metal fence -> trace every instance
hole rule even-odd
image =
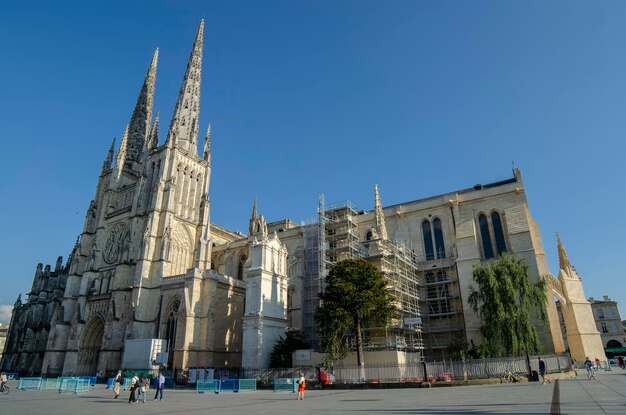
[[[334,383],[343,384],[368,383],[400,383],[434,381],[448,382],[458,380],[465,380],[495,378],[501,378],[510,370],[524,376],[529,374],[529,365],[531,371],[539,371],[537,355],[530,357],[515,357],[480,359],[460,361],[450,360],[404,364],[374,363],[366,364],[363,369],[355,365],[338,365],[329,370],[334,379]],[[260,383],[271,384],[274,378],[298,378],[300,373],[304,373],[308,383],[316,383],[319,378],[319,369],[314,367],[298,367],[283,369],[241,369],[242,374],[247,378],[254,378]],[[548,355],[542,356],[547,368],[548,373],[562,372],[571,370],[571,361],[568,354],[561,355]]]

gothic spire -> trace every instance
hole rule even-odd
[[[255,195],[253,205],[252,214],[251,218],[254,219],[258,218],[257,204],[257,200]]]
[[[189,152],[193,152],[197,155],[198,122],[200,105],[200,92],[204,23],[204,19],[201,20],[198,30],[192,49],[171,122],[168,134],[167,141],[177,147]]]
[[[158,55],[159,51],[157,47],[155,51],[146,75],[129,124],[129,136],[127,146],[126,158],[130,163],[125,164],[132,168],[132,163],[139,161],[147,141],[150,129],[150,122],[152,118],[152,112],[155,86]]]
[[[557,244],[559,260],[559,268],[563,270],[572,269],[574,269],[573,268],[560,238],[559,234],[557,232]]]
[[[115,146],[115,138],[113,138],[112,142],[102,167],[102,173],[104,173],[107,171],[111,169],[111,164],[112,164]]]
[[[209,123],[206,135],[205,136],[204,148],[203,153],[203,158],[204,160],[209,162],[210,165],[210,156],[211,152],[210,148],[211,136],[211,124]]]
[[[381,239],[386,240],[388,239],[388,236],[385,223],[385,219],[381,203],[378,187],[379,186],[375,185],[375,226],[379,236]]]
[[[147,146],[148,150],[155,149],[158,145],[159,138],[158,137],[159,117],[160,113],[158,111],[152,126],[150,130],[149,138],[147,142]]]

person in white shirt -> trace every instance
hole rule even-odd
[[[154,400],[158,400],[157,399],[158,396],[160,401],[163,399],[163,391],[164,387],[165,379],[164,375],[162,373],[158,373],[155,379],[156,394],[155,395]]]

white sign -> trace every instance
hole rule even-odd
[[[404,319],[404,323],[408,325],[415,324],[422,324],[422,321],[421,317],[415,317],[413,318],[406,318]]]

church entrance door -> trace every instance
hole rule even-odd
[[[86,326],[80,340],[76,375],[80,375],[95,376],[104,333],[104,324],[101,318],[97,317],[93,317]]]

